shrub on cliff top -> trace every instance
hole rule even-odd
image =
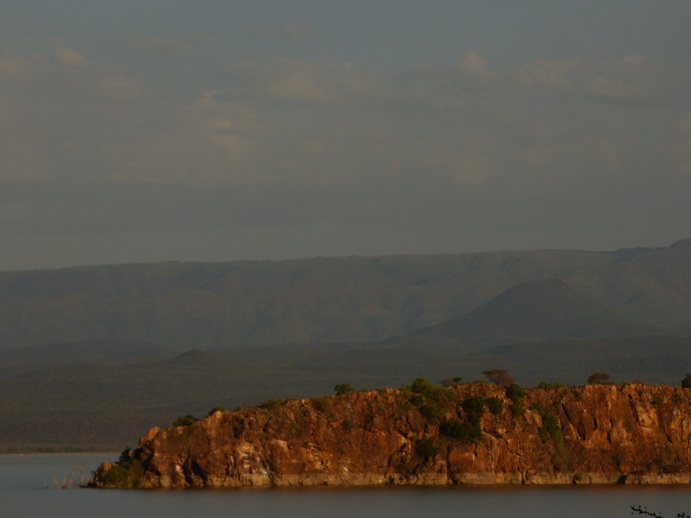
[[[170,425],[174,427],[185,426],[189,426],[198,420],[197,418],[189,414],[186,414],[188,415],[178,417],[178,418]]]
[[[541,389],[552,389],[561,388],[565,386],[560,382],[556,381],[550,383],[544,382],[546,381],[541,381],[536,387],[536,388]]]
[[[437,421],[450,407],[456,399],[456,393],[448,388],[437,386],[431,383],[425,378],[416,378],[411,385],[410,389],[413,393],[410,402],[419,408],[420,412],[428,421]]]
[[[595,372],[588,377],[587,382],[589,384],[614,384],[610,379],[610,375],[608,373],[600,372]]]
[[[355,390],[351,385],[347,384],[339,384],[334,387],[335,393],[335,394],[339,396],[344,395],[355,393]]]
[[[258,408],[269,410],[275,409],[281,406],[287,402],[287,400],[285,399],[271,399],[265,401],[258,405]]]
[[[411,384],[410,389],[414,392],[420,394],[424,394],[430,391],[433,387],[432,383],[431,383],[425,378],[419,377],[415,378]]]
[[[685,378],[681,381],[681,386],[684,388],[691,388],[691,374],[687,374]]]
[[[213,408],[207,413],[207,417],[212,415],[213,414],[218,411],[226,412],[227,411],[225,408],[218,406],[217,406]]]

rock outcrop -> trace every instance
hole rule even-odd
[[[647,483],[691,484],[691,389],[670,386],[622,385],[590,385],[579,387],[524,390],[479,383],[446,388],[422,384],[401,390],[387,389],[312,399],[301,399],[232,412],[218,411],[188,426],[150,429],[141,439],[139,449],[123,453],[119,463],[100,465],[90,484],[96,487],[184,488],[189,487],[421,485],[490,484]]]

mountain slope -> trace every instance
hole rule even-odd
[[[51,270],[0,273],[0,350],[55,343],[104,340],[134,341],[166,344],[175,351],[230,345],[237,347],[256,344],[376,341],[442,323],[476,308],[518,283],[556,277],[596,301],[631,318],[659,326],[687,326],[691,318],[691,248],[682,242],[666,248],[641,248],[604,252],[544,250],[448,255],[324,258],[286,261],[238,261],[222,263],[167,263],[86,267]]]
[[[522,283],[509,289],[478,308],[462,316],[439,325],[420,330],[410,335],[411,341],[417,338],[440,339],[447,344],[456,341],[476,349],[481,349],[498,345],[530,341],[548,341],[574,339],[587,339],[646,334],[651,334],[658,330],[653,327],[640,324],[609,309],[571,288],[556,278]]]

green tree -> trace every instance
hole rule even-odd
[[[442,422],[439,429],[441,434],[445,436],[459,441],[463,443],[470,443],[482,438],[482,432],[479,422],[462,421],[456,418],[452,418]]]
[[[520,388],[517,384],[513,384],[508,387],[507,386],[506,395],[509,399],[511,401],[510,405],[510,409],[514,417],[522,416],[524,411],[523,405],[526,395],[524,390]]]
[[[424,438],[419,441],[416,446],[415,451],[416,456],[421,459],[426,461],[436,456],[439,452],[439,448],[435,444],[433,438]]]
[[[414,379],[411,385],[411,389],[414,393],[423,394],[430,392],[434,386],[425,378],[419,377]]]
[[[501,401],[495,397],[490,397],[485,399],[485,404],[487,408],[492,414],[497,415],[501,414],[503,410],[503,406]]]

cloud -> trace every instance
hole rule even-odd
[[[53,50],[53,53],[57,61],[62,65],[70,67],[79,67],[87,65],[90,62],[86,58],[72,49],[68,48],[61,47]]]
[[[115,139],[102,134],[91,147],[97,150],[99,160],[105,163],[103,180],[121,183],[188,184],[208,185],[229,184],[262,183],[264,178],[256,170],[262,150],[257,144],[257,137],[261,135],[262,130],[253,111],[240,105],[218,99],[213,92],[208,92],[186,104],[172,106],[165,103],[148,112],[146,117],[155,120],[160,129],[155,132],[142,131],[138,128],[140,117],[135,109],[127,111],[123,120],[114,121],[118,126]],[[125,133],[131,126],[132,132]]]
[[[574,70],[577,70],[580,66],[579,60],[554,60],[540,59],[535,62],[524,65],[518,72],[516,78],[518,83],[529,86],[536,85],[557,88],[567,88],[571,87],[573,83],[572,78]]]
[[[32,123],[30,114],[15,102],[13,98],[0,92],[0,155],[3,161],[3,166],[0,170],[0,182],[13,181],[34,181],[47,178],[46,173],[50,160],[43,146],[43,142]]]
[[[0,82],[15,83],[27,83],[33,80],[45,82],[51,78],[66,77],[69,73],[64,69],[87,67],[89,60],[76,51],[68,47],[55,47],[45,53],[37,52],[20,53],[0,52]]]
[[[601,76],[597,76],[591,80],[586,89],[588,93],[596,97],[610,98],[617,100],[633,100],[642,99],[645,95],[645,89],[639,85],[632,84],[620,79],[611,79]]]
[[[200,33],[196,35],[196,39],[204,45],[209,49],[214,51],[219,50],[220,46],[220,38],[218,35],[210,33]]]
[[[626,65],[641,66],[649,62],[649,58],[647,56],[636,54],[628,54],[621,58],[621,62]]]
[[[110,74],[104,76],[98,81],[96,91],[98,95],[106,98],[120,100],[136,100],[142,98],[143,94],[142,89],[137,85],[133,79],[124,75],[114,74]]]
[[[473,76],[484,77],[490,75],[490,70],[487,61],[481,57],[474,51],[467,51],[459,62],[459,68],[464,72]]]
[[[113,38],[112,42],[121,52],[132,55],[141,54],[147,54],[165,58],[191,57],[194,53],[192,45],[187,42],[177,39],[165,39],[143,34],[125,34]]]
[[[331,104],[341,102],[348,98],[376,88],[377,81],[363,73],[348,63],[334,63],[327,61],[310,61],[286,59],[271,59],[263,61],[247,61],[224,65],[221,69],[221,73],[231,84],[231,92],[243,96],[262,97],[280,100],[324,104]]]
[[[467,51],[456,63],[417,66],[398,70],[363,69],[348,63],[325,60],[269,59],[225,63],[214,87],[198,82],[183,90],[152,75],[141,77],[128,74],[124,65],[79,61],[76,49],[60,62],[53,51],[40,58],[5,54],[0,69],[14,81],[31,79],[31,89],[45,88],[54,99],[58,89],[77,101],[65,106],[32,106],[29,97],[16,118],[26,123],[11,145],[22,153],[12,152],[12,178],[59,178],[120,183],[231,186],[338,189],[351,193],[351,201],[367,192],[377,192],[394,204],[393,196],[408,200],[424,190],[431,199],[439,193],[500,192],[509,197],[532,193],[558,194],[567,184],[576,197],[612,171],[639,170],[661,151],[630,144],[647,140],[650,126],[660,125],[634,109],[656,86],[656,65],[651,59],[632,55],[608,61],[566,60],[537,60],[517,68],[490,67],[477,51]],[[6,102],[15,105],[28,88],[21,87]],[[32,158],[30,149],[42,150]]]
[[[19,99],[26,95],[36,95],[47,100],[51,99],[66,98],[126,100],[137,100],[142,98],[143,92],[137,79],[127,74],[123,66],[107,62],[91,61],[78,51],[61,42],[59,46],[52,47],[39,52],[33,50],[15,53],[5,52],[0,53],[0,83],[21,85],[21,90],[15,90],[13,94]]]
[[[280,37],[283,41],[292,42],[298,42],[314,36],[316,32],[312,26],[304,25],[285,25],[280,27],[276,27],[269,25],[257,25],[245,27],[245,32],[255,37],[267,39],[276,37]]]
[[[28,80],[31,74],[33,66],[26,58],[12,53],[4,52],[0,55],[0,83],[21,82]]]
[[[671,147],[677,158],[680,169],[685,175],[691,176],[691,112],[687,112],[679,117],[675,130],[675,142]]]
[[[315,31],[313,27],[309,26],[290,25],[286,25],[282,27],[282,35],[285,40],[293,42],[303,40],[314,35]]]
[[[552,162],[554,155],[554,151],[550,146],[544,145],[539,145],[528,148],[521,153],[524,161],[531,166],[541,166],[550,164]]]
[[[490,177],[492,170],[491,162],[488,156],[480,149],[472,149],[465,151],[459,151],[447,149],[440,149],[426,152],[424,156],[423,165],[426,174],[429,174],[431,170],[448,178],[452,184],[457,184],[461,186],[473,186],[483,184]]]
[[[269,25],[259,25],[257,26],[249,26],[245,27],[245,32],[253,36],[258,37],[269,37],[274,35],[275,31],[273,27]]]
[[[579,59],[557,60],[541,59],[525,65],[519,69],[509,72],[506,77],[524,87],[545,88],[565,94],[578,95],[585,95],[595,99],[628,102],[650,102],[655,99],[658,91],[663,87],[651,61],[646,56],[630,54],[618,60],[590,61]]]

